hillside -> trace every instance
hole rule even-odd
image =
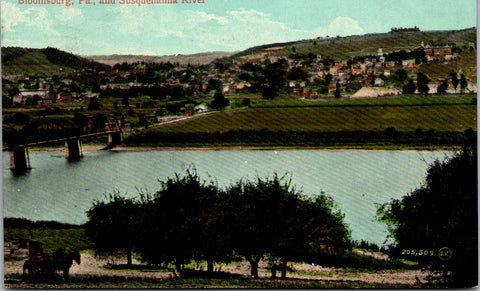
[[[228,57],[232,55],[232,53],[226,52],[205,52],[207,53],[202,53],[187,55],[178,54],[176,55],[154,56],[146,55],[102,55],[86,56],[86,58],[90,59],[97,62],[112,66],[119,63],[136,63],[134,62],[160,63],[164,62],[177,63],[181,65],[186,65],[190,64],[195,65],[200,65],[207,64],[213,61],[218,58]]]
[[[321,38],[283,43],[270,44],[254,47],[232,55],[232,59],[255,55],[268,51],[270,55],[283,56],[287,56],[293,53],[304,54],[313,53],[338,59],[350,57],[370,55],[376,55],[378,48],[382,48],[385,54],[393,51],[414,49],[420,46],[421,42],[428,43],[432,42],[437,43],[454,43],[458,46],[468,46],[470,42],[476,42],[476,27],[460,30],[432,31],[399,31],[384,33],[380,33],[339,37]]]
[[[36,49],[15,47],[2,47],[1,53],[2,59],[2,74],[7,75],[30,75],[47,76],[57,74],[66,74],[74,72],[80,69],[91,69],[97,71],[108,70],[108,66],[65,52],[55,48]]]

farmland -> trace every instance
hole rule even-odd
[[[476,130],[476,106],[472,101],[472,97],[410,97],[357,100],[334,100],[330,102],[304,102],[302,106],[297,101],[277,100],[268,107],[266,103],[256,104],[257,107],[222,111],[196,116],[179,121],[146,129],[136,136],[126,141],[127,145],[139,145],[178,146],[183,143],[187,146],[295,146],[329,147],[333,146],[387,148],[405,148],[422,148],[426,147],[449,148],[460,145],[463,134],[468,129]],[[442,139],[442,141],[435,141],[435,137]]]

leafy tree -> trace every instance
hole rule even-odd
[[[437,90],[437,94],[441,94],[442,95],[446,94],[446,90],[448,89],[448,80],[444,80],[440,86],[438,86]]]
[[[434,269],[444,268],[444,278],[448,278],[452,287],[471,287],[478,284],[478,233],[477,226],[478,222],[477,197],[477,152],[474,135],[470,137],[471,145],[464,147],[463,151],[456,154],[448,160],[435,162],[429,167],[425,181],[425,185],[417,189],[400,199],[394,199],[390,202],[379,206],[377,213],[381,221],[387,224],[391,237],[396,241],[391,247],[393,257],[401,257],[407,254],[405,250],[427,250],[429,255],[409,256],[408,259],[418,261],[423,265],[428,266]],[[440,258],[442,252],[447,255]]]
[[[138,125],[142,127],[148,127],[149,123],[147,119],[145,114],[141,113],[138,117],[139,117]]]
[[[281,244],[287,219],[293,216],[288,213],[295,209],[295,192],[289,191],[289,187],[288,183],[282,183],[281,179],[276,174],[273,180],[257,178],[255,182],[247,181],[239,181],[227,189],[231,207],[234,209],[231,232],[233,248],[247,260],[251,266],[251,278],[258,278],[258,263],[266,254],[275,250]]]
[[[394,77],[398,82],[403,84],[406,80],[407,82],[408,76],[406,70],[402,68],[395,70],[394,75]]]
[[[414,81],[411,79],[409,79],[407,83],[403,88],[403,94],[414,94],[416,89],[416,87]]]
[[[306,80],[309,76],[309,74],[302,68],[295,67],[291,69],[290,69],[287,74],[287,79],[292,80]]]
[[[277,95],[278,91],[284,88],[286,84],[287,76],[287,71],[288,65],[285,59],[281,59],[273,63],[268,64],[263,71],[263,75],[264,75],[268,85],[267,84],[268,89],[264,89],[264,98],[269,99],[273,99]]]
[[[129,108],[130,104],[129,101],[129,97],[126,95],[122,97],[122,104],[125,109],[128,108]]]
[[[232,229],[231,233],[233,249],[243,256],[251,265],[251,277],[258,278],[258,263],[267,254],[272,258],[279,258],[281,262],[282,277],[286,278],[287,262],[291,260],[307,260],[311,259],[312,252],[317,252],[326,246],[331,247],[346,247],[349,243],[349,232],[343,221],[343,215],[339,212],[335,214],[333,199],[323,194],[310,198],[305,198],[291,186],[290,181],[276,175],[271,179],[264,179],[258,178],[253,181],[239,181],[227,189],[229,204],[233,209]]]
[[[335,98],[338,99],[341,97],[340,83],[338,81],[336,84],[336,88],[334,94]]]
[[[96,128],[101,129],[105,128],[105,123],[107,122],[107,118],[106,114],[102,113],[98,113],[93,116],[93,126]]]
[[[28,113],[20,112],[16,112],[13,116],[13,122],[16,124],[28,124],[30,121],[30,115],[26,114]]]
[[[95,251],[111,251],[117,249],[123,250],[127,255],[127,264],[132,265],[132,252],[138,237],[138,230],[142,227],[139,223],[139,203],[133,199],[122,197],[117,193],[108,196],[109,202],[100,201],[96,201],[87,212],[87,217],[88,221],[85,225],[85,230],[87,237],[93,242]]]
[[[211,103],[210,105],[212,109],[217,109],[224,108],[229,105],[229,99],[225,98],[224,94],[220,92],[216,92],[214,95],[214,99]]]
[[[222,81],[218,79],[212,78],[213,79],[209,79],[208,84],[208,89],[209,91],[214,90],[218,92],[222,92],[223,90],[223,85]]]
[[[82,132],[83,132],[85,127],[87,124],[87,118],[84,114],[77,112],[74,113],[73,122],[73,126],[77,131]]]
[[[242,101],[242,105],[245,106],[249,106],[251,105],[251,101],[250,98],[243,98]]]
[[[468,85],[468,83],[464,74],[461,74],[460,81],[460,86],[462,94],[463,94],[465,90]]]
[[[13,104],[13,98],[9,95],[4,92],[2,92],[2,107],[5,108],[10,108]]]
[[[287,267],[287,262],[291,260],[296,261],[321,262],[323,253],[328,250],[338,253],[344,252],[351,248],[351,242],[349,229],[344,222],[344,216],[342,212],[336,210],[336,205],[333,199],[324,193],[308,197],[298,196],[290,197],[287,208],[281,213],[284,215],[285,222],[277,244],[271,252],[280,257],[282,263],[281,267],[282,275],[282,279],[286,277]]]
[[[429,87],[428,85],[429,79],[426,75],[422,73],[418,73],[417,76],[417,86],[419,93],[427,95],[429,91]]]
[[[208,261],[209,271],[213,271],[213,260],[224,260],[227,256],[223,253],[228,251],[228,237],[220,232],[225,228],[222,222],[223,216],[220,206],[223,200],[219,199],[220,195],[217,187],[214,183],[207,184],[201,180],[195,171],[188,170],[184,176],[176,174],[174,178],[170,178],[165,181],[161,181],[161,189],[154,194],[152,199],[145,203],[143,210],[144,215],[141,223],[146,226],[142,230],[138,250],[143,260],[151,264],[174,263],[178,272],[182,271],[182,266],[194,259],[200,260],[204,259]]]
[[[450,72],[451,79],[452,81],[452,85],[453,85],[455,92],[459,83],[459,80],[457,76],[457,72]]]
[[[99,110],[101,106],[99,100],[97,99],[93,99],[88,103],[87,108],[89,110]]]
[[[333,75],[332,74],[328,74],[326,75],[324,80],[326,85],[330,84],[331,80],[333,79]]]
[[[276,93],[274,89],[272,87],[268,86],[263,86],[262,89],[262,95],[264,99],[273,99],[275,97]]]

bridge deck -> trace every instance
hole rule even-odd
[[[49,140],[30,143],[24,145],[20,145],[18,146],[25,147],[31,147],[43,145],[51,143],[60,142],[64,142],[71,139],[80,139],[90,137],[102,136],[120,132],[122,131],[102,131],[104,132],[99,132],[68,137]],[[3,151],[11,151],[13,147],[3,147]]]

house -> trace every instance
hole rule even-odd
[[[414,59],[411,59],[407,60],[402,60],[402,67],[405,68],[414,68],[415,66],[415,61]]]
[[[385,84],[384,80],[380,78],[376,78],[374,81],[374,86],[377,87],[383,87]]]
[[[42,102],[49,99],[49,90],[39,89],[24,89],[20,90],[18,95],[13,98],[13,103],[16,103],[21,104],[26,102],[27,98],[31,97],[35,97],[40,98]]]
[[[204,113],[206,113],[210,111],[208,107],[205,103],[202,103],[202,104],[195,106],[194,109],[195,113],[199,114]]]
[[[336,91],[337,87],[335,83],[331,84],[328,87],[328,94],[330,95],[334,95],[335,91]]]
[[[448,45],[442,46],[435,46],[431,47],[430,45],[423,46],[423,42],[421,46],[425,54],[428,63],[435,63],[452,61],[454,58],[453,52],[452,51],[452,47]]]

